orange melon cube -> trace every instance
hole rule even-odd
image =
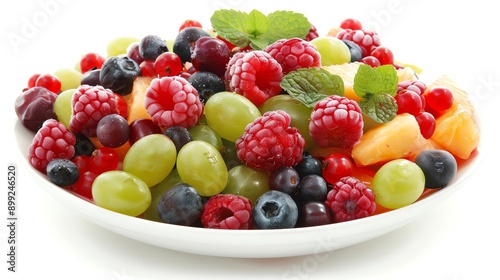
[[[435,86],[446,86],[453,92],[454,100],[452,107],[439,116],[436,120],[436,129],[431,139],[435,146],[448,151],[460,159],[468,159],[475,150],[479,144],[480,138],[480,134],[474,114],[475,110],[470,100],[466,91],[458,87],[457,83],[447,76],[442,76],[428,86],[428,90]]]
[[[352,157],[357,165],[366,166],[384,163],[399,158],[413,158],[422,151],[430,147],[428,141],[421,135],[419,126],[414,116],[406,113],[396,116],[392,121],[382,124],[371,129],[364,133],[360,140],[352,149]]]
[[[131,93],[125,97],[128,104],[128,115],[127,120],[129,124],[138,119],[151,119],[151,117],[148,113],[144,105],[145,93],[151,82],[154,79],[150,77],[137,77],[134,81],[133,88]]]

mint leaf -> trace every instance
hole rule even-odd
[[[271,43],[272,43],[280,39],[288,39],[296,37],[299,38],[304,39],[308,33],[311,27],[310,23],[306,17],[302,14],[294,12],[288,11],[275,11],[267,16],[269,21],[270,27],[269,31],[265,34],[265,38]]]
[[[210,20],[213,28],[218,35],[238,47],[242,48],[249,45],[254,49],[263,49],[269,45],[279,39],[287,39],[296,37],[301,38],[305,38],[309,31],[311,26],[307,18],[302,14],[289,11],[277,11],[272,13],[267,16],[257,10],[253,10],[249,13],[234,10],[222,9],[214,12]]]
[[[361,64],[354,78],[354,83],[353,88],[355,93],[360,97],[364,97],[368,94],[373,94],[386,93],[394,97],[397,91],[398,79],[396,71],[392,65],[385,65],[374,68],[365,64]]]
[[[252,10],[249,15],[246,33],[250,35],[252,36],[250,37],[258,37],[265,33],[269,30],[270,24],[270,23],[266,16],[262,13],[256,10]]]
[[[331,95],[335,95],[344,96],[344,85],[343,81],[340,77],[329,72],[321,68],[302,68],[297,70],[296,70],[289,73],[282,78],[281,87],[288,92],[288,94],[308,107],[311,108],[320,100]]]
[[[216,31],[218,35],[227,40],[236,46],[242,48],[247,46],[250,42],[247,30],[252,30],[251,24],[249,19],[249,15],[244,12],[233,10],[229,10],[224,9],[215,11],[210,20],[212,25]]]
[[[361,99],[358,103],[363,113],[371,118],[378,123],[385,123],[391,121],[396,116],[398,107],[395,99],[390,94],[384,93],[378,94],[372,94],[365,96],[365,98]]]

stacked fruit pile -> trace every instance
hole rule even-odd
[[[376,32],[364,30],[359,20],[347,19],[325,36],[320,36],[309,20],[299,13],[280,11],[265,15],[255,10],[248,13],[231,10],[218,10],[211,16],[212,30],[206,31],[198,21],[188,20],[182,24],[175,39],[170,42],[156,35],[147,35],[140,39],[119,38],[109,43],[107,57],[94,53],[83,55],[77,70],[65,69],[52,74],[32,75],[28,82],[28,86],[16,100],[15,109],[21,123],[35,134],[27,158],[34,168],[47,175],[48,180],[101,207],[127,215],[178,225],[233,229],[266,229],[317,226],[362,218],[406,206],[447,185],[452,181],[460,164],[476,152],[479,141],[479,132],[474,119],[474,110],[467,96],[448,76],[427,84],[419,79],[414,70],[395,63],[392,51],[383,46]]]

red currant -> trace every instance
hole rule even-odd
[[[71,185],[71,189],[77,194],[83,197],[91,200],[93,199],[92,194],[92,185],[95,179],[95,178],[99,175],[91,171],[86,171],[84,172],[80,172],[80,175],[78,180],[75,184]]]
[[[398,106],[397,114],[410,113],[408,114],[417,115],[424,111],[424,107],[421,96],[417,93],[410,90],[406,90],[396,94],[395,98]]]
[[[385,47],[379,46],[380,47],[376,47],[371,53],[371,57],[372,56],[376,57],[379,61],[381,65],[385,65],[394,64],[394,58],[393,54],[391,50]]]
[[[422,112],[422,113],[415,116],[416,119],[420,129],[420,131],[423,137],[427,139],[431,138],[435,130],[435,126],[436,126],[434,117],[431,113],[427,112]]]
[[[443,111],[448,109],[452,106],[454,98],[453,94],[447,87],[441,86],[437,86],[432,88],[424,94],[426,100],[426,104],[431,108],[437,111]]]
[[[60,92],[61,88],[61,83],[60,79],[56,76],[51,74],[41,74],[37,79],[34,86],[38,86],[43,87],[57,94]]]
[[[77,166],[80,173],[80,174],[85,172],[91,170],[91,161],[92,161],[91,157],[84,155],[78,155],[74,157],[70,160]]]
[[[29,78],[28,83],[28,88],[32,88],[36,86],[36,80],[39,78],[40,74],[34,74]]]
[[[105,147],[100,147],[93,152],[91,158],[92,156],[91,167],[91,171],[97,174],[100,174],[107,171],[116,170],[118,166],[119,162],[119,156],[117,152],[113,148]]]
[[[350,18],[346,19],[345,19],[340,23],[340,27],[344,29],[361,30],[362,28],[362,24],[359,20]]]
[[[379,60],[375,57],[370,55],[368,56],[363,57],[360,61],[361,62],[374,68],[380,66],[381,64]]]
[[[80,69],[82,73],[84,73],[90,70],[95,69],[100,69],[104,63],[105,59],[104,57],[96,53],[88,53],[84,55],[80,61]]]
[[[128,106],[127,102],[123,96],[119,94],[115,94],[116,100],[117,100],[118,114],[124,118],[127,119],[128,113]]]
[[[177,76],[181,72],[183,67],[182,62],[180,58],[176,53],[172,52],[164,52],[157,57],[154,63],[154,65],[156,72],[160,77],[169,76]]]
[[[202,24],[199,22],[195,20],[188,20],[190,19],[186,20],[181,24],[179,28],[179,32],[185,28],[190,27],[197,27],[202,28]]]
[[[155,61],[151,60],[144,60],[144,61],[140,63],[141,75],[145,77],[158,77],[158,75],[155,69]]]
[[[347,176],[351,176],[353,174],[354,166],[350,158],[344,154],[338,153],[333,153],[325,158],[322,162],[322,176],[328,183],[333,184],[340,180],[340,178]]]

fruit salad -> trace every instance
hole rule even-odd
[[[322,36],[312,23],[302,14],[290,11],[277,11],[266,15],[256,10],[249,12],[222,9],[214,12],[208,28],[192,18],[182,22],[174,38],[163,38],[153,33],[140,38],[119,37],[108,43],[107,54],[84,53],[76,68],[31,75],[14,105],[19,122],[34,135],[26,160],[55,185],[100,207],[136,218],[177,225],[221,229],[259,230],[318,226],[360,219],[408,206],[451,184],[461,166],[477,153],[480,135],[473,107],[466,92],[450,77],[445,75],[433,81],[425,81],[419,78],[419,69],[397,61],[397,50],[388,49],[376,32],[365,29],[358,19],[345,19]]]

